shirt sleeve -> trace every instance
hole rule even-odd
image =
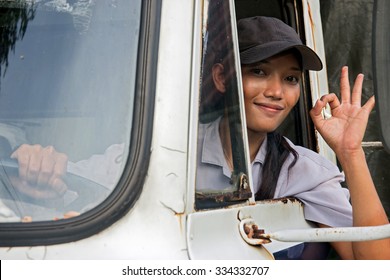
[[[295,165],[289,168],[292,159],[288,160],[281,170],[281,175],[277,184],[276,195],[279,197],[296,197],[304,203],[304,214],[306,219],[333,227],[345,227],[352,226],[352,207],[349,201],[350,197],[348,189],[342,187],[340,183],[345,180],[344,176],[340,171],[337,166],[325,158],[310,150],[300,147],[294,147],[297,151],[299,155],[298,159]]]
[[[70,162],[68,164],[68,172],[78,175],[102,185],[109,189],[113,189],[119,179],[123,166],[124,144],[114,144],[107,148],[104,154],[94,155],[88,159],[79,161],[74,163]]]

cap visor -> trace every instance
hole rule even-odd
[[[288,42],[283,41],[281,42],[273,42],[270,44],[257,45],[241,52],[240,53],[241,64],[252,64],[266,59],[288,50],[291,49],[295,49],[301,54],[302,60],[302,64],[303,70],[313,70],[318,71],[322,69],[323,67],[321,60],[315,52],[310,48],[304,45],[288,44]]]

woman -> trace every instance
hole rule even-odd
[[[361,145],[369,115],[375,104],[373,96],[361,107],[361,97],[363,74],[358,75],[351,93],[348,78],[348,67],[343,67],[341,74],[341,103],[335,94],[327,94],[317,101],[310,114],[317,129],[336,154],[344,171],[349,192],[340,185],[344,178],[336,166],[319,155],[305,148],[293,145],[290,141],[275,132],[299,99],[300,91],[300,80],[303,70],[322,70],[322,63],[314,51],[302,44],[296,32],[290,27],[278,19],[266,17],[254,17],[239,20],[238,30],[246,120],[255,195],[256,199],[288,197],[294,196],[304,202],[305,218],[316,223],[321,227],[352,226],[370,226],[388,224],[389,222],[372,181]],[[199,137],[197,185],[197,190],[202,190],[202,186],[214,186],[221,189],[226,186],[233,168],[228,120],[226,114],[212,123],[200,125]],[[335,242],[331,244],[342,259],[390,259],[390,239],[366,242]],[[223,63],[217,63],[213,66],[212,73],[215,86],[219,92],[224,93],[226,80]],[[333,116],[324,120],[322,110],[329,104]],[[349,193],[353,205],[349,204]]]

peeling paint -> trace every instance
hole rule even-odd
[[[257,246],[270,243],[271,239],[266,236],[264,229],[260,229],[259,227],[253,219],[249,218],[248,218],[241,221],[239,227],[240,233],[243,239],[249,244],[255,246]]]
[[[165,176],[168,177],[173,176],[177,178],[178,177],[179,177],[176,173],[172,172],[170,173],[169,173]]]
[[[238,221],[241,221],[240,215],[241,211],[238,211],[237,213],[237,217]]]
[[[185,215],[185,211],[184,210],[181,212],[176,211],[176,210],[162,202],[163,201],[160,201],[161,205],[162,205],[169,210],[173,212],[176,217],[178,217],[179,223],[179,227],[182,234],[183,232],[183,222],[182,220]],[[185,207],[184,208],[185,210]]]
[[[28,251],[25,252],[26,258],[26,259],[31,260],[42,260],[46,259],[47,251],[47,247],[45,246],[41,247],[30,247]]]
[[[314,36],[315,32],[315,23],[313,19],[312,11],[311,10],[310,3],[308,2],[307,1],[308,13],[310,23],[311,29],[310,29],[313,42],[313,46],[314,50],[317,50],[316,45],[315,34]]]
[[[315,30],[315,22],[314,24],[313,16],[311,10],[310,3],[308,2],[307,1],[308,13],[310,21],[310,24],[313,30]]]
[[[282,202],[284,204],[290,203],[294,204],[296,203],[302,205],[303,205],[303,202],[298,199],[294,197],[282,197],[284,198],[269,199],[271,200],[258,201],[258,203],[264,202],[269,203],[278,203]]]
[[[160,147],[169,151],[177,152],[180,153],[184,154],[187,152],[180,150],[164,146],[160,146]]]

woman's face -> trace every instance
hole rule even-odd
[[[248,130],[257,133],[267,133],[276,130],[286,117],[297,102],[300,94],[300,87],[299,83],[301,76],[301,69],[298,61],[294,54],[286,54],[278,55],[257,63],[249,65],[242,65],[242,75],[247,126]]]

